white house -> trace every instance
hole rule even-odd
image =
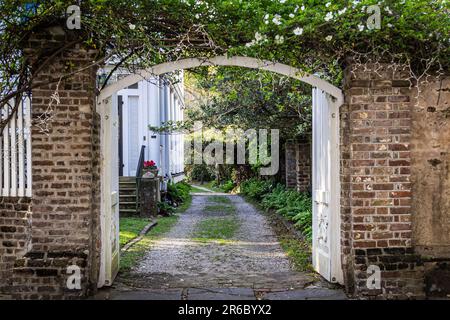
[[[171,74],[170,77],[156,76],[147,80],[143,80],[117,92],[119,128],[118,146],[119,162],[119,177],[135,177],[141,153],[142,152],[144,161],[154,160],[159,169],[158,174],[167,181],[178,182],[184,178],[184,138],[182,133],[156,133],[149,130],[149,126],[158,127],[169,121],[182,121],[184,117],[184,96],[183,71],[176,74]],[[120,69],[115,71],[108,81],[108,83],[118,81],[130,73]],[[99,73],[99,77],[105,76],[114,66],[109,64]]]
[[[159,169],[159,174],[171,181],[177,182],[184,178],[184,146],[183,133],[156,133],[149,130],[149,126],[157,127],[168,121],[183,121],[184,91],[182,79],[183,75],[181,74],[176,84],[169,83],[168,80],[159,77],[141,81],[118,92],[119,128],[119,176],[135,176],[141,152],[143,152],[145,161],[152,160],[156,163]]]

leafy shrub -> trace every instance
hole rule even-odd
[[[225,192],[229,192],[235,188],[235,185],[232,180],[229,180],[225,182],[221,187],[224,191]]]
[[[271,192],[275,186],[273,182],[269,180],[260,180],[256,178],[252,178],[248,180],[241,183],[240,188],[241,193],[259,201],[262,200],[263,196]]]
[[[169,203],[162,201],[163,202],[158,202],[157,207],[158,205],[158,211],[160,215],[167,216],[171,215],[175,212],[175,208],[170,205]]]
[[[168,184],[167,189],[167,195],[168,199],[172,202],[178,203],[182,203],[188,199],[191,188],[191,186],[187,183],[184,181],[180,181],[182,182]]]
[[[209,166],[205,164],[195,164],[191,166],[188,166],[191,168],[187,168],[187,176],[190,181],[199,181],[201,182],[214,180],[216,177],[216,175],[213,167]]]
[[[273,191],[262,198],[262,205],[266,210],[273,209],[278,213],[294,223],[295,228],[299,230],[307,239],[311,240],[312,236],[312,200],[309,194],[286,189],[281,185],[277,185]]]

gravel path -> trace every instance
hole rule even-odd
[[[212,204],[208,198],[213,194],[195,194],[190,208],[182,214],[174,227],[162,238],[156,241],[139,265],[129,274],[121,279],[123,283],[143,288],[166,288],[197,287],[202,288],[239,287],[269,289],[283,289],[302,288],[315,280],[313,276],[293,270],[287,257],[279,244],[275,235],[265,217],[239,196],[226,195],[235,207],[240,226],[233,238],[225,243],[213,242],[199,242],[192,239],[196,225],[204,219],[221,213],[203,211],[205,206]]]

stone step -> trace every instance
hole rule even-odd
[[[123,217],[124,216],[134,216],[139,215],[139,212],[135,209],[120,209],[119,211],[119,215]]]

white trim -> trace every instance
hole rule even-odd
[[[189,58],[171,62],[161,63],[150,68],[138,71],[128,76],[123,79],[104,88],[100,93],[98,99],[99,102],[107,98],[116,92],[142,80],[178,70],[188,69],[203,66],[236,66],[270,71],[294,78],[309,84],[326,92],[337,99],[337,104],[340,106],[343,102],[343,94],[341,90],[330,83],[314,75],[307,74],[296,68],[284,64],[248,57],[237,56],[231,57],[221,56],[217,56],[212,58]]]

